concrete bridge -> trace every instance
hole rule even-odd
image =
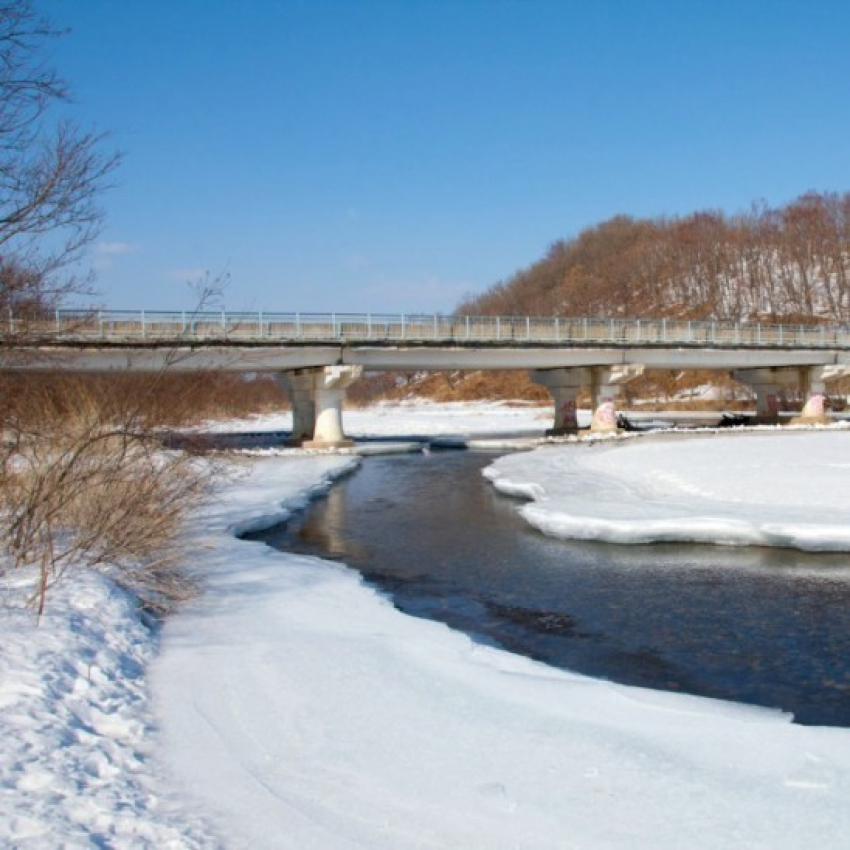
[[[824,325],[802,326],[661,320],[632,320],[548,317],[479,317],[396,314],[214,313],[129,311],[58,311],[48,319],[27,320],[10,315],[0,334],[0,367],[7,369],[89,372],[120,371],[197,371],[272,372],[290,396],[293,408],[293,439],[301,444],[326,446],[343,444],[342,407],[346,389],[365,371],[410,371],[524,369],[551,393],[555,406],[553,434],[576,430],[576,396],[583,387],[591,390],[596,428],[615,427],[614,403],[623,386],[648,369],[723,369],[754,389],[759,419],[776,421],[778,396],[787,387],[804,390],[812,399],[803,412],[813,419],[823,415],[816,401],[824,395],[826,382],[850,375],[850,327]]]

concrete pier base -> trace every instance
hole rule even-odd
[[[590,428],[591,432],[616,432],[618,428],[617,419],[616,401],[621,394],[623,388],[627,383],[643,374],[644,368],[643,364],[622,364],[609,367],[596,367],[591,370],[592,374],[591,393],[593,408],[593,414]]]
[[[289,442],[292,445],[300,446],[304,440],[312,439],[315,420],[315,406],[313,394],[313,385],[314,379],[313,370],[302,370],[297,372],[281,373],[276,373],[274,377],[278,384],[289,397],[292,410],[292,435]]]
[[[591,382],[590,370],[581,367],[544,370],[532,370],[529,374],[534,382],[546,387],[553,399],[555,412],[553,427],[545,431],[546,436],[562,436],[576,433],[578,429],[576,398],[582,387]]]
[[[779,400],[787,387],[800,390],[807,395],[807,400],[800,415],[791,419],[790,424],[825,424],[832,421],[826,411],[825,402],[826,382],[844,377],[850,374],[850,367],[844,364],[833,364],[825,366],[747,369],[734,371],[731,377],[749,385],[755,393],[757,406],[755,421],[760,424],[774,424],[779,422]]]
[[[790,424],[795,425],[819,425],[830,424],[832,420],[826,413],[825,404],[825,397],[823,393],[815,392],[809,398],[804,406],[800,416],[792,418]]]
[[[793,368],[768,368],[766,369],[748,369],[733,371],[732,376],[735,380],[749,385],[756,397],[756,413],[753,421],[757,424],[779,424],[779,417],[780,399],[784,397],[785,390],[789,388],[798,389],[807,379],[800,373],[805,370]]]
[[[353,442],[347,439],[344,433],[342,419],[342,410],[346,389],[362,375],[362,367],[336,365],[279,374],[277,380],[290,396],[293,409],[293,421],[292,444],[312,448],[335,448],[352,446]]]
[[[554,401],[555,413],[553,427],[546,431],[546,436],[558,436],[577,432],[576,398],[582,387],[590,387],[594,412],[591,424],[592,431],[606,431],[617,430],[617,416],[614,402],[624,385],[643,373],[645,367],[640,364],[619,364],[612,366],[567,368],[531,371],[530,375],[533,381],[546,387]]]

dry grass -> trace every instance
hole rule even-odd
[[[178,543],[186,517],[208,491],[214,479],[214,468],[183,453],[163,451],[151,428],[150,411],[130,403],[128,395],[104,396],[82,380],[29,386],[14,396],[6,395],[3,419],[4,444],[0,474],[0,508],[5,520],[0,536],[6,570],[34,570],[37,577],[29,602],[42,613],[50,587],[70,570],[83,567],[105,570],[122,584],[136,591],[146,606],[161,610],[187,594],[191,584],[178,568],[183,556]]]

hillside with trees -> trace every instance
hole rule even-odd
[[[460,315],[518,315],[650,318],[655,317],[702,320],[761,321],[781,323],[850,322],[850,193],[808,193],[782,207],[754,206],[751,211],[733,216],[705,210],[682,218],[635,219],[622,214],[583,231],[575,237],[554,242],[542,259],[458,306]]]
[[[850,322],[850,193],[809,193],[777,209],[755,204],[749,212],[731,216],[715,211],[697,212],[687,216],[641,219],[619,215],[552,244],[543,258],[458,305],[458,315],[516,315],[612,318],[667,318],[714,321],[756,321],[784,324]],[[548,396],[524,375],[490,373],[415,380],[413,388],[400,381],[394,395],[422,394],[444,399],[483,398],[520,398],[540,401]],[[746,389],[736,386],[726,373],[671,373],[655,370],[626,388],[626,404],[636,398],[657,398],[662,406],[693,406],[698,403],[678,401],[690,387],[710,383],[729,399],[746,397]],[[579,401],[589,403],[586,393]]]

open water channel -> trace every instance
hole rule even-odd
[[[279,548],[343,561],[386,592],[403,612],[439,620],[484,640],[559,667],[628,684],[716,697],[783,709],[805,724],[850,726],[850,555],[800,553],[789,550],[669,544],[627,546],[550,539],[527,525],[516,513],[517,501],[498,494],[480,473],[496,455],[469,451],[368,457],[355,473],[337,482],[325,497],[285,524],[253,537]]]

